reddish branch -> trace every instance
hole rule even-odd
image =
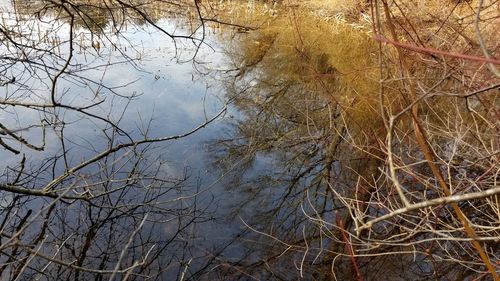
[[[356,260],[355,254],[352,246],[347,235],[347,233],[345,229],[344,230],[344,225],[342,220],[339,214],[337,212],[336,217],[336,221],[337,225],[340,229],[341,234],[346,246],[349,256],[350,256],[353,267],[356,273],[356,277],[358,281],[363,281],[364,279],[361,273],[360,269]]]
[[[421,53],[428,54],[434,54],[457,58],[466,60],[470,61],[474,61],[484,63],[490,63],[500,65],[500,60],[496,59],[469,55],[457,53],[448,52],[431,48],[425,47],[421,47],[414,45],[407,44],[390,40],[380,35],[375,35],[375,40],[386,43],[402,48]]]
[[[415,133],[416,141],[440,187],[446,196],[452,196],[451,192],[436,162],[437,157],[434,152],[428,140],[425,128],[420,121],[417,103],[411,107],[410,112]],[[457,202],[451,202],[451,205],[459,221],[461,222],[468,237],[472,239],[471,243],[485,265],[492,277],[496,281],[500,281],[500,278],[496,270],[489,257],[484,250],[481,244],[477,239],[477,235],[469,220],[462,211]],[[390,14],[389,7],[386,0],[382,0],[383,9],[387,19],[388,29],[394,41],[389,41],[380,35],[376,36],[377,40],[386,40],[390,43],[401,47],[408,46],[415,50],[423,50],[429,53],[430,49],[413,46],[398,42],[398,37]],[[403,79],[409,76],[406,58],[398,47],[397,51],[400,63],[400,74]],[[410,78],[407,83],[402,79],[403,87],[407,89],[409,96],[412,100],[416,100],[415,88]],[[459,55],[466,58],[474,58],[482,60],[486,60],[485,58]],[[374,34],[380,34],[375,30]],[[496,61],[496,64],[500,64],[500,61]],[[445,52],[443,54],[450,54]]]

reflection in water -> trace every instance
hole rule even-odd
[[[54,1],[14,1],[12,6],[3,6],[1,73],[1,109],[0,121],[1,157],[6,160],[1,163],[1,226],[2,230],[0,275],[5,279],[42,280],[86,280],[91,279],[142,280],[146,277],[161,280],[186,278],[210,260],[203,250],[207,243],[192,243],[206,234],[197,228],[212,220],[213,214],[211,191],[204,188],[198,180],[202,175],[208,183],[211,176],[199,173],[204,170],[199,142],[213,133],[217,126],[199,132],[224,112],[224,106],[204,84],[192,82],[192,67],[188,64],[175,64],[175,60],[187,60],[198,50],[197,59],[201,61],[208,54],[215,61],[220,60],[208,50],[199,51],[202,35],[187,29],[183,30],[155,10],[147,11],[159,17],[139,20],[146,6],[108,6],[108,1],[78,1],[61,3]],[[198,138],[189,139],[196,131]]]
[[[382,125],[376,117],[376,101],[362,98],[377,89],[377,83],[372,80],[373,72],[369,72],[375,62],[369,53],[376,48],[364,32],[341,24],[332,32],[329,26],[305,16],[296,20],[302,23],[300,30],[289,25],[288,18],[277,18],[271,27],[254,32],[235,43],[232,58],[236,70],[234,78],[228,81],[226,87],[241,116],[234,121],[225,138],[214,141],[212,152],[215,165],[231,176],[226,176],[228,192],[234,192],[241,196],[234,204],[234,213],[255,232],[244,237],[251,254],[237,265],[266,280],[274,276],[279,279],[292,279],[297,277],[296,265],[302,261],[301,275],[308,278],[329,278],[332,260],[336,253],[342,253],[344,242],[337,240],[341,233],[334,227],[325,224],[319,228],[315,221],[334,223],[337,217],[348,217],[340,199],[332,191],[343,194],[351,194],[358,179],[377,178],[379,160],[354,148],[351,142],[371,141],[365,138],[366,126],[376,132]],[[349,266],[344,268],[344,261],[340,261],[340,267],[336,269],[339,280],[350,277]],[[346,226],[350,228],[352,221],[345,221]]]
[[[431,238],[450,234],[449,225],[460,229],[447,207],[432,209],[433,226],[412,213],[362,229],[365,223],[402,206],[388,169],[390,152],[396,157],[397,175],[412,203],[444,196],[433,188],[433,177],[412,137],[412,121],[404,114],[392,133],[397,142],[388,137],[387,116],[408,106],[409,99],[397,78],[381,82],[380,67],[388,78],[399,75],[393,63],[394,50],[385,51],[383,59],[376,56],[378,47],[367,28],[339,22],[326,22],[292,7],[221,1],[216,4],[151,1],[17,1],[6,7],[2,25],[0,111],[1,169],[1,277],[10,279],[61,280],[111,279],[204,280],[250,279],[269,280],[348,280],[359,279],[360,272],[369,280],[467,277],[450,257],[460,254],[463,263],[480,267],[467,253],[468,241],[443,239],[442,245]],[[456,155],[468,156],[466,150],[453,151],[449,135],[438,134],[444,122],[448,127],[487,128],[491,124],[465,114],[456,120],[450,117],[472,107],[460,101],[452,106],[445,97],[429,100],[421,99],[432,104],[422,110],[438,156],[452,164]],[[413,65],[410,73],[419,79],[418,88],[440,91],[462,88],[459,82],[436,78],[435,66]],[[482,157],[467,173],[448,163],[449,181],[477,174],[488,175],[488,157]],[[494,209],[482,204],[463,210],[490,231]],[[218,28],[223,20],[200,18],[201,13],[216,13],[235,29]],[[467,135],[467,146],[490,141]],[[480,117],[486,111],[477,104],[472,108]],[[244,28],[235,19],[260,29]],[[226,110],[223,100],[229,100],[232,106]],[[222,89],[225,97],[215,95]],[[185,60],[194,64],[176,64]],[[490,177],[483,186],[491,185]]]
[[[360,227],[368,220],[379,217],[404,206],[397,195],[390,173],[390,162],[396,160],[396,173],[413,203],[445,195],[428,183],[436,175],[425,164],[419,145],[412,136],[414,131],[409,113],[395,126],[395,140],[390,149],[386,146],[388,135],[388,115],[406,109],[409,97],[397,79],[380,82],[379,66],[388,77],[397,72],[390,49],[379,62],[376,55],[378,47],[365,29],[343,23],[328,23],[306,14],[296,14],[292,16],[274,17],[267,26],[240,38],[229,50],[233,74],[226,82],[226,88],[239,113],[224,137],[212,141],[213,164],[225,174],[227,192],[237,194],[232,217],[237,217],[251,231],[242,236],[240,242],[247,250],[243,259],[234,259],[228,271],[242,278],[247,274],[262,280],[290,280],[302,278],[309,280],[380,280],[415,280],[419,278],[441,278],[460,279],[473,273],[456,266],[456,254],[467,264],[475,259],[473,254],[457,254],[471,245],[457,237],[435,243],[436,235],[448,236],[451,221],[449,209],[440,207],[419,216],[411,214],[368,227]],[[437,154],[440,159],[455,159],[448,149],[456,143],[455,133],[448,133],[450,122],[459,127],[473,125],[473,116],[465,114],[466,101],[435,98],[424,103],[421,122],[427,125],[435,147],[441,147]],[[411,67],[411,80],[418,76],[418,86],[437,92],[460,88],[460,82],[439,78],[435,68],[419,61]],[[498,210],[495,205],[478,203],[479,214],[462,206],[466,215],[484,221],[484,232],[495,225],[488,218]],[[456,183],[454,178],[458,171],[452,167],[448,172],[450,182]],[[470,140],[464,147],[481,147],[481,143]],[[428,216],[432,217],[435,228],[426,226]],[[488,106],[480,109],[481,115],[488,116]],[[493,169],[492,162],[486,161],[485,166]],[[490,248],[492,260],[497,250]],[[493,187],[486,183],[484,190]],[[399,155],[395,160],[387,156]],[[457,251],[450,255],[450,247]]]

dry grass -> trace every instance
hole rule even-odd
[[[332,18],[343,18],[347,17],[351,20],[355,20],[364,12],[369,12],[365,10],[367,6],[364,1],[356,0],[311,0],[302,2],[302,6],[313,11],[318,15],[323,17]]]

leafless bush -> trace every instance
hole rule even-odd
[[[304,278],[309,279],[368,280],[428,280],[498,279],[499,261],[499,223],[498,94],[499,86],[498,33],[494,30],[499,23],[498,1],[429,1],[428,5],[415,1],[370,1],[371,32],[358,24],[328,22],[335,26],[333,32],[324,27],[324,21],[311,19],[298,9],[292,8],[286,15],[276,18],[267,30],[242,40],[234,57],[237,74],[228,87],[243,115],[225,140],[219,140],[216,153],[223,153],[217,163],[226,173],[237,171],[235,178],[244,179],[241,190],[251,199],[240,205],[242,222],[255,234],[245,237],[260,248],[259,252],[233,264],[251,276],[281,279]],[[248,179],[255,171],[255,164],[271,160],[277,172]],[[364,34],[379,44],[375,48],[358,37],[350,34]],[[366,60],[354,50],[365,45]],[[342,53],[351,60],[342,62]],[[246,164],[235,167],[234,162]],[[229,268],[235,274],[242,273]]]

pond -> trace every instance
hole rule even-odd
[[[379,45],[373,36],[366,10],[370,4],[359,4],[360,20],[355,23],[307,12],[293,3],[244,1],[76,1],[41,1],[4,0],[0,2],[2,21],[0,28],[0,221],[0,275],[2,280],[340,280],[411,280],[431,278],[446,280],[488,272],[471,251],[471,236],[462,236],[459,230],[468,224],[453,219],[452,210],[462,208],[483,235],[486,251],[493,261],[499,249],[493,245],[495,223],[489,220],[498,209],[493,200],[486,203],[470,202],[475,208],[433,205],[417,214],[400,212],[406,204],[442,198],[451,193],[433,187],[437,169],[426,167],[425,151],[412,126],[423,120],[443,176],[461,193],[492,188],[495,153],[484,142],[495,146],[493,125],[486,121],[491,111],[473,96],[464,100],[445,91],[468,91],[485,86],[469,80],[470,89],[446,72],[451,65],[440,66],[423,60],[411,65],[411,78],[403,76],[393,48]],[[408,113],[417,102],[426,105],[414,116]],[[444,129],[469,127],[457,141],[457,132]],[[407,93],[408,87],[418,89],[418,99]],[[481,174],[474,188],[464,188]],[[455,265],[468,264],[468,271]],[[389,214],[389,220],[377,220]]]

